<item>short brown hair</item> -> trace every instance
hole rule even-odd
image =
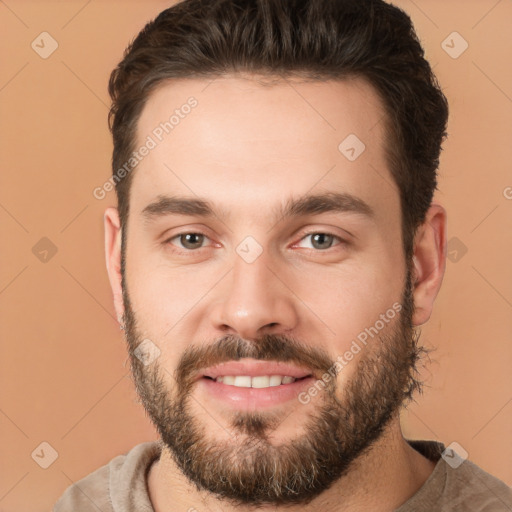
[[[129,158],[134,149],[137,123],[146,101],[155,87],[170,79],[215,77],[235,72],[246,72],[278,77],[297,76],[311,80],[341,79],[349,77],[362,77],[375,87],[383,101],[387,114],[387,153],[389,169],[400,191],[402,215],[402,234],[406,259],[411,258],[416,228],[423,222],[437,185],[437,171],[442,142],[445,136],[448,113],[447,102],[427,61],[408,15],[398,8],[380,0],[185,0],[163,11],[141,31],[125,52],[123,59],[110,76],[109,91],[112,101],[109,119],[114,145],[112,162],[114,174]],[[115,182],[121,221],[123,227],[128,219],[131,172],[125,178]]]

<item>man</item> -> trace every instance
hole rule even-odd
[[[448,109],[406,13],[380,0],[185,0],[162,13],[139,34],[110,78],[109,88],[112,99],[111,122],[114,144],[112,182],[116,185],[118,208],[108,208],[104,216],[107,265],[117,313],[126,336],[137,392],[162,439],[139,445],[67,489],[54,511],[278,511],[356,511],[511,510],[512,496],[507,486],[469,461],[447,464],[441,442],[404,440],[399,423],[399,410],[421,386],[416,370],[423,351],[416,328],[428,320],[444,274],[446,250],[446,211],[432,200]]]

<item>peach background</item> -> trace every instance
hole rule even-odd
[[[102,213],[115,199],[113,193],[100,202],[91,193],[110,176],[111,141],[107,128],[107,79],[127,44],[149,19],[171,3],[167,1],[38,2],[7,0],[0,5],[3,34],[0,75],[1,160],[0,215],[2,234],[0,276],[1,329],[2,333],[0,415],[0,511],[23,512],[49,510],[66,487],[140,442],[155,438],[155,432],[135,398],[124,345],[115,317],[104,263]],[[404,431],[407,437],[459,442],[478,465],[512,485],[512,392],[511,388],[512,338],[512,242],[512,176],[509,169],[512,158],[512,75],[511,2],[491,0],[402,0],[398,2],[412,17],[451,104],[450,137],[442,157],[438,198],[449,212],[449,240],[456,236],[468,249],[459,262],[448,261],[445,280],[431,321],[423,330],[423,341],[437,348],[426,376],[430,385],[403,417]],[[58,50],[44,61],[31,49],[31,42],[45,30],[59,42]],[[461,33],[470,46],[458,59],[451,59],[440,45],[453,30]],[[30,456],[43,440],[55,448],[60,456],[47,470],[40,468]],[[44,264],[31,251],[42,237],[48,237],[59,251]]]

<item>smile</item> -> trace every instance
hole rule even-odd
[[[214,379],[216,382],[231,386],[250,388],[265,388],[291,384],[292,383],[300,379],[290,376],[275,375],[267,376],[263,375],[259,376],[239,375],[235,376],[227,375],[225,376],[220,376]],[[205,378],[211,378],[210,376]]]

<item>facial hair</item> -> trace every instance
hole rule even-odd
[[[287,362],[318,371],[321,376],[335,366],[335,361],[313,343],[307,345],[287,336],[267,334],[258,339],[246,340],[234,335],[225,336],[210,344],[189,346],[180,357],[171,386],[167,384],[158,360],[146,366],[136,357],[135,350],[142,341],[123,276],[123,288],[125,331],[135,385],[145,409],[178,468],[199,491],[206,491],[234,505],[306,505],[346,474],[355,460],[371,449],[392,418],[421,385],[417,377],[416,365],[424,349],[420,347],[412,325],[413,303],[410,273],[401,300],[402,308],[396,321],[387,327],[387,333],[376,335],[364,350],[358,361],[354,376],[345,383],[342,391],[336,388],[336,378],[326,383],[321,396],[306,413],[302,435],[278,445],[271,444],[267,435],[277,429],[283,420],[277,413],[253,411],[236,412],[232,417],[230,427],[235,434],[232,439],[222,441],[208,434],[208,427],[191,411],[195,377],[200,370],[219,363],[246,358]]]

